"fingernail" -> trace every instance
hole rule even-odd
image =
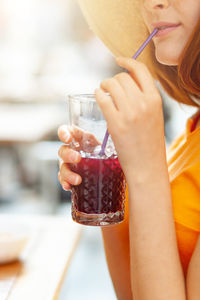
[[[75,176],[75,185],[77,185],[79,181],[79,177],[77,176]]]
[[[77,175],[73,174],[71,174],[70,177],[70,181],[73,185],[77,185],[79,181],[79,177]]]

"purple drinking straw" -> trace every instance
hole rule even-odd
[[[158,31],[160,29],[156,28],[153,31],[145,41],[140,47],[137,51],[132,58],[134,59],[138,59],[137,58],[141,53],[147,45]],[[100,156],[105,154],[105,148],[108,140],[109,134],[107,129],[106,131],[102,145],[101,150],[99,153]]]

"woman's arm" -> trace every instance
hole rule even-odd
[[[167,165],[165,167],[162,163],[149,169],[147,165],[147,170],[152,170],[144,178],[144,180],[134,178],[130,179],[129,185],[130,225],[129,224],[130,235],[131,278],[132,290],[134,296],[134,300],[185,300],[186,296],[184,275],[182,269],[179,257],[177,245],[173,215],[170,187],[168,176]]]
[[[189,264],[186,280],[187,292],[187,300],[199,300],[200,298],[200,235],[199,237],[196,246]]]
[[[131,279],[132,294],[134,300],[186,300],[186,292],[184,276],[181,265],[177,246],[173,214],[171,194],[167,165],[164,132],[164,124],[162,106],[162,100],[151,75],[145,65],[128,58],[118,58],[117,63],[122,67],[129,71],[129,74],[123,72],[114,76],[114,78],[104,80],[101,84],[101,88],[96,90],[96,98],[99,105],[102,110],[107,121],[108,130],[111,135],[116,147],[120,162],[126,177],[129,193],[129,227],[130,249]],[[112,97],[112,102],[108,95],[104,92],[108,92]]]
[[[104,244],[104,246],[107,263],[113,284],[116,294],[118,300],[133,300],[131,288],[130,273],[130,269],[129,246],[129,239],[128,226],[124,223],[120,223],[122,224],[115,225],[108,227],[102,228],[102,233]]]
[[[128,202],[126,202],[126,213],[124,222],[114,226],[106,227],[102,227],[102,232],[107,262],[117,297],[120,300],[172,299],[179,300],[186,299],[185,290],[185,281],[179,257],[178,251],[172,210],[167,171],[166,172],[166,181],[161,182],[159,174],[159,188],[155,176],[151,174],[149,183],[151,187],[150,190],[146,182],[145,187],[137,186],[129,189],[129,199],[133,193],[133,204],[130,205],[131,222],[130,231],[131,253],[131,268],[130,270],[129,229]],[[194,281],[194,277],[198,275],[200,279],[200,273],[193,267],[189,280],[188,286],[193,292],[196,291],[196,295],[200,295],[200,290],[197,294],[200,286],[198,283],[193,289],[194,283],[200,281]],[[195,267],[197,258],[199,255],[199,266],[200,264],[200,239],[199,242],[199,251],[193,264]],[[143,197],[134,205],[137,195]],[[196,300],[200,298],[190,298],[187,300]],[[156,183],[152,186],[152,180]],[[147,199],[146,205],[143,199]],[[131,289],[131,280],[133,289]],[[155,198],[152,197],[154,193]]]
[[[133,300],[131,288],[130,271],[130,262],[129,239],[129,226],[128,203],[128,199],[126,199],[125,215],[125,219],[122,223],[115,225],[101,228],[105,251],[107,263],[112,280],[118,300]]]

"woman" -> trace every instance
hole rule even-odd
[[[106,256],[109,269],[118,299],[123,300],[152,300],[156,299],[179,300],[187,299],[195,300],[200,298],[200,182],[199,176],[200,166],[200,110],[189,120],[183,134],[172,143],[168,150],[168,160],[166,155],[161,97],[154,83],[153,77],[158,80],[169,94],[177,101],[198,107],[200,103],[200,74],[199,70],[200,46],[199,22],[200,18],[200,0],[120,0],[79,0],[81,7],[91,27],[117,57],[116,61],[118,65],[128,70],[129,74],[123,72],[109,79],[103,80],[99,88],[95,90],[96,99],[107,121],[109,131],[115,144],[121,165],[126,177],[129,195],[126,210],[127,214],[124,222],[118,225],[102,228]],[[67,163],[80,161],[80,154],[63,145],[58,152],[62,160],[59,175],[59,179],[64,189],[70,189],[70,184],[80,184],[81,180],[80,176],[71,172]],[[142,57],[145,64],[126,57],[131,57],[144,39],[147,31],[151,32],[155,27],[159,29],[158,34],[154,38],[151,46]],[[65,126],[61,126],[58,132],[60,139],[66,144],[70,139],[70,135]],[[113,102],[107,96],[105,92],[109,92],[112,96]]]

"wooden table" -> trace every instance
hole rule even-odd
[[[81,233],[81,226],[66,218],[67,217],[47,216],[26,216],[0,215],[0,219],[5,218],[11,222],[19,221],[19,222],[27,225],[31,230],[32,234],[28,245],[24,252],[20,261],[5,265],[0,265],[0,300],[54,300],[58,299],[60,288],[71,259],[79,240]],[[8,295],[8,289],[10,290]]]

